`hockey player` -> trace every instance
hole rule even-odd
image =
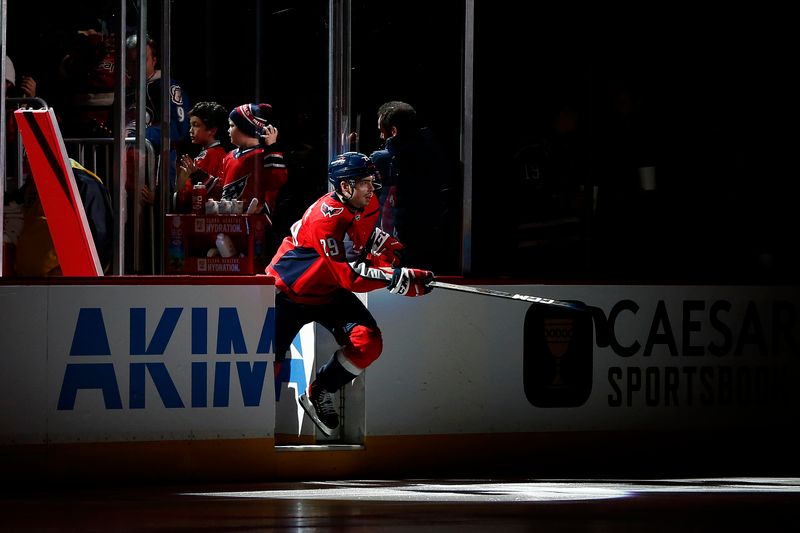
[[[376,226],[379,210],[379,204],[375,193],[380,187],[375,166],[365,154],[347,151],[329,164],[329,180],[335,190],[318,199],[291,228],[291,235],[285,238],[265,272],[275,278],[276,292],[276,376],[292,341],[304,324],[316,322],[330,331],[341,347],[318,371],[316,378],[299,400],[302,407],[323,433],[330,436],[339,425],[334,393],[355,378],[380,356],[382,349],[382,336],[374,318],[354,292],[365,292],[387,287],[392,293],[410,296],[424,295],[430,292],[428,284],[434,277],[432,272],[399,266],[402,244]]]

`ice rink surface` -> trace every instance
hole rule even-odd
[[[751,531],[800,531],[800,478],[756,478],[674,479],[569,479],[442,479],[354,480],[171,486],[78,487],[58,486],[4,487],[0,501],[0,531],[227,531],[238,532],[283,530],[296,531],[488,531],[497,527],[496,533],[546,531],[570,532]]]

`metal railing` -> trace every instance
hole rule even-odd
[[[157,180],[158,156],[149,140],[145,140],[145,174],[133,171],[134,181],[129,202],[132,208],[132,215],[125,225],[131,229],[118,237],[118,241],[123,248],[126,242],[126,237],[131,237],[132,265],[135,273],[155,273],[156,247],[153,233],[154,223],[154,211],[152,207],[143,212],[139,196],[144,185],[154,191]],[[114,139],[110,137],[106,138],[86,137],[88,138],[65,138],[64,142],[69,156],[86,168],[99,176],[106,182],[112,197],[117,193],[110,184],[114,181],[106,178],[112,174]],[[125,142],[128,157],[136,147],[136,137],[126,137]],[[150,232],[149,239],[143,243],[143,231],[146,222]],[[142,246],[147,246],[147,254]]]

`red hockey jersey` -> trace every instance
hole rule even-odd
[[[372,266],[366,246],[377,222],[380,207],[376,195],[366,208],[356,210],[341,202],[334,192],[323,196],[308,208],[301,219],[292,226],[291,235],[285,238],[266,270],[267,274],[275,277],[277,289],[284,293],[294,302],[308,304],[320,304],[330,302],[337,291],[344,289],[355,292],[366,292],[386,287],[393,273],[391,268]]]
[[[269,151],[270,147],[258,146],[243,149],[237,148],[228,153],[223,161],[222,180],[222,199],[229,200],[242,200],[246,211],[253,198],[257,198],[261,207],[257,212],[265,214],[271,218],[275,207],[279,191],[287,181],[288,173],[282,153],[275,151]]]
[[[218,140],[202,150],[194,159],[197,168],[203,172],[194,172],[191,178],[185,182],[184,188],[178,191],[176,202],[176,208],[179,213],[187,213],[191,212],[191,198],[194,186],[197,181],[202,181],[207,189],[207,198],[218,200],[221,198],[221,192],[222,186],[219,178],[222,174],[223,161],[226,155],[225,150]]]

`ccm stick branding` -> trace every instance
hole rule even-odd
[[[192,308],[187,314],[183,308],[165,308],[150,338],[146,330],[148,309],[132,307],[129,312],[129,346],[126,363],[129,376],[127,398],[123,399],[119,380],[120,354],[112,354],[102,308],[80,308],[69,354],[71,360],[66,366],[57,405],[58,410],[73,410],[81,390],[101,390],[106,409],[143,409],[152,398],[146,398],[146,381],[148,374],[164,406],[168,408],[228,407],[230,401],[232,381],[239,386],[244,407],[261,405],[268,363],[264,355],[273,353],[274,308],[267,308],[259,337],[246,340],[236,307],[218,308],[216,324],[209,324],[209,308]],[[181,320],[190,320],[190,365],[186,367],[184,358],[166,355],[176,327]],[[216,361],[209,360],[209,331],[217,334],[212,346]],[[185,383],[188,377],[190,388],[182,394],[175,382]],[[209,376],[212,384],[209,398]]]
[[[599,345],[608,345],[619,358],[619,363],[608,368],[607,377],[611,392],[607,397],[607,405],[611,407],[644,406],[648,407],[769,405],[784,401],[791,390],[789,381],[796,371],[799,356],[797,311],[793,303],[786,301],[762,302],[744,302],[687,300],[670,307],[661,299],[654,307],[643,308],[633,300],[623,300],[613,306],[603,324],[597,324]],[[630,332],[647,332],[642,338]]]

